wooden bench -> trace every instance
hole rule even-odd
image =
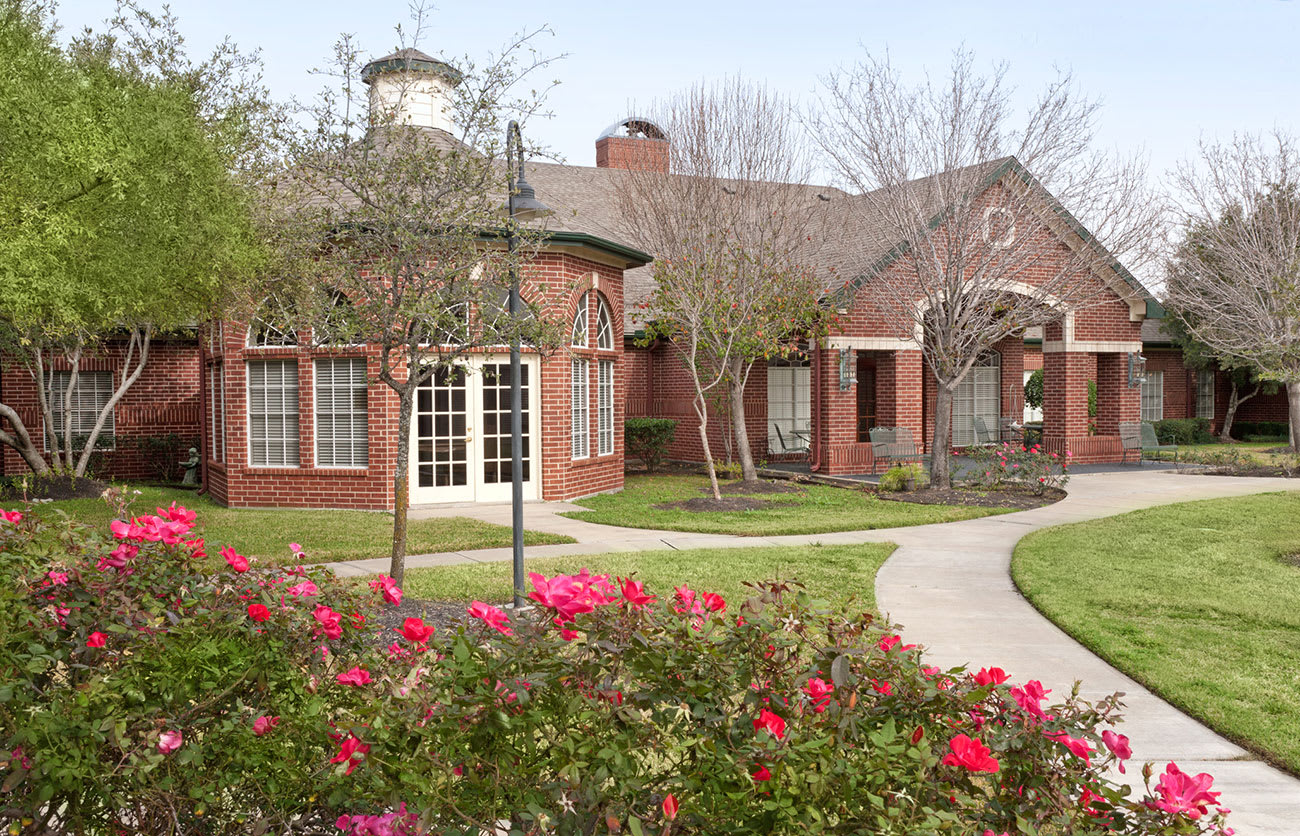
[[[1130,451],[1136,452],[1140,467],[1145,454],[1155,452],[1173,452],[1175,464],[1178,460],[1178,445],[1164,445],[1160,444],[1153,426],[1150,422],[1125,422],[1118,425],[1123,451],[1123,459],[1126,463]]]
[[[892,466],[893,464],[915,462],[926,463],[930,457],[921,453],[909,428],[898,428],[876,427],[869,430],[873,461],[872,466],[872,474],[876,473],[879,465],[883,463]]]

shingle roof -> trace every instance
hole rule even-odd
[[[887,234],[889,226],[874,207],[870,194],[854,195],[833,187],[818,185],[790,185],[828,213],[827,228],[835,231],[812,242],[808,260],[817,266],[824,290],[828,295],[842,289],[848,280],[868,273],[898,242]],[[549,229],[579,231],[633,246],[620,210],[619,179],[626,174],[620,169],[531,163],[526,166],[526,177],[536,190],[538,198],[557,211],[546,221]],[[631,334],[642,327],[638,306],[654,288],[649,266],[625,271],[625,330]],[[992,173],[1006,160],[997,160],[974,167]],[[930,177],[913,181],[923,196],[935,193],[924,188]],[[942,207],[936,203],[931,212],[937,215]]]

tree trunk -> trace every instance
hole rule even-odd
[[[133,328],[124,359],[122,371],[122,381],[101,410],[91,431],[85,440],[82,452],[75,466],[74,477],[84,477],[99,437],[109,417],[117,404],[132,385],[138,381],[148,361],[152,330],[150,325],[142,328]],[[133,357],[136,362],[132,370]]]
[[[1230,395],[1219,437],[1220,443],[1231,443],[1232,439],[1230,433],[1235,417],[1236,412],[1241,404],[1252,398],[1259,393],[1261,387],[1257,384],[1250,394],[1239,396],[1239,389],[1237,384],[1234,380],[1231,384]]]
[[[714,463],[708,439],[707,424],[707,401],[703,392],[698,389],[694,404],[698,420],[698,429],[706,462],[706,466],[714,499],[721,501],[721,495]]]
[[[394,476],[394,516],[391,561],[389,573],[399,587],[403,585],[407,542],[407,524],[409,500],[409,480],[408,476],[410,443],[409,434],[413,408],[415,384],[412,378],[399,390],[399,408],[396,458]]]
[[[0,429],[0,442],[15,449],[35,474],[40,475],[50,473],[50,467],[32,441],[29,432],[16,411],[7,405],[0,403],[0,419],[5,419],[9,421],[13,430],[11,434]]]
[[[935,420],[931,448],[931,487],[935,489],[951,489],[950,455],[952,432],[951,414],[954,382],[939,382],[937,387],[935,407]]]
[[[731,401],[731,417],[736,450],[740,462],[743,481],[756,481],[758,476],[747,432],[745,408],[743,399],[746,380],[748,376],[745,372],[743,359],[735,359],[731,363],[728,385]]]
[[[1285,383],[1289,408],[1289,445],[1293,453],[1298,452],[1297,443],[1300,439],[1300,380],[1290,380]]]

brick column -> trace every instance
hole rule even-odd
[[[1086,436],[1088,420],[1087,407],[1087,383],[1091,362],[1090,354],[1081,352],[1045,352],[1044,357],[1044,440],[1049,442],[1049,446],[1066,444],[1067,439]]]
[[[1000,415],[1018,424],[1023,421],[1024,407],[1023,387],[1024,357],[1024,344],[1022,336],[1016,335],[1000,340],[994,347],[1000,354]]]
[[[1098,353],[1097,358],[1097,384],[1098,396],[1097,430],[1099,435],[1119,435],[1118,425],[1123,422],[1137,422],[1140,418],[1140,388],[1128,386],[1128,355],[1123,353]]]
[[[923,402],[923,376],[926,372],[921,350],[900,350],[893,353],[894,367],[892,396],[894,408],[893,425],[911,429],[918,443],[926,443],[929,439],[924,439]]]

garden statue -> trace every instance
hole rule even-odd
[[[179,464],[185,468],[185,473],[181,484],[187,485],[195,485],[199,484],[198,477],[198,471],[200,460],[197,448],[191,447],[189,450],[189,458]]]

